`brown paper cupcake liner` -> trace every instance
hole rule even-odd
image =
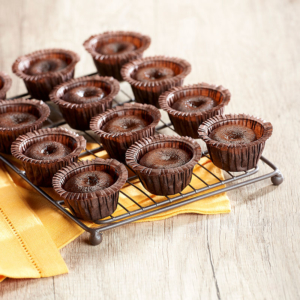
[[[50,94],[50,99],[59,106],[61,112],[67,123],[73,128],[79,130],[88,130],[90,124],[91,118],[95,116],[104,112],[112,107],[112,102],[114,98],[118,93],[120,89],[119,83],[111,77],[106,77],[95,76],[91,77],[84,77],[76,79],[71,80],[56,87],[54,89]],[[96,102],[79,104],[75,103],[68,102],[62,99],[63,95],[72,89],[81,86],[95,86],[100,88],[105,91],[107,95],[103,98]]]
[[[6,99],[6,95],[7,91],[10,89],[12,82],[12,81],[9,75],[3,72],[0,72],[0,100],[4,100]]]
[[[25,133],[34,131],[40,129],[50,114],[50,109],[46,104],[41,101],[35,100],[31,100],[20,98],[21,99],[9,100],[0,100],[0,115],[7,112],[27,112],[33,114],[39,118],[33,123],[26,125],[19,126],[13,127],[0,127],[0,152],[2,152],[10,154],[11,147],[12,143],[16,140],[18,136],[25,134]]]
[[[119,106],[104,113],[92,119],[90,127],[96,134],[100,136],[100,140],[104,148],[112,158],[116,158],[120,161],[125,162],[125,154],[128,148],[137,141],[143,138],[153,136],[155,133],[155,129],[161,117],[161,115],[158,109],[150,105],[144,105],[136,103],[132,104],[127,103],[122,106]],[[149,120],[151,123],[146,127],[136,131],[131,132],[119,133],[107,133],[101,129],[107,122],[119,116],[123,116],[126,115],[135,115],[140,116],[146,120]]]
[[[158,100],[160,95],[164,92],[174,87],[182,85],[185,77],[191,72],[191,65],[186,61],[182,59],[164,56],[153,56],[133,61],[123,66],[121,74],[125,81],[129,82],[132,88],[136,101],[140,103],[144,103],[151,104],[159,108]],[[146,67],[153,67],[166,67],[170,68],[177,74],[173,77],[157,81],[142,82],[135,79],[135,75],[138,69]]]
[[[86,140],[77,134],[64,128],[47,128],[32,132],[26,134],[18,137],[11,147],[11,151],[13,156],[21,160],[28,179],[34,184],[38,186],[51,186],[53,176],[59,169],[77,161],[79,155],[86,145]],[[33,159],[24,155],[24,152],[32,145],[41,141],[54,141],[62,143],[72,149],[72,152],[68,155],[62,158],[54,160],[41,160]]]
[[[83,44],[86,50],[91,54],[99,74],[103,76],[111,76],[120,81],[124,81],[120,73],[122,66],[130,61],[137,59],[142,58],[144,51],[150,46],[151,40],[149,36],[143,35],[135,32],[119,31],[112,31],[92,36],[87,40]],[[130,52],[121,54],[105,55],[97,52],[97,48],[104,45],[109,42],[129,42],[135,45],[136,49]]]
[[[210,85],[206,83],[202,83],[198,84],[179,87],[175,87],[168,91],[162,94],[159,98],[159,104],[162,109],[167,112],[176,132],[182,136],[189,136],[196,139],[198,138],[198,129],[201,124],[208,119],[217,115],[222,115],[224,112],[225,105],[228,105],[231,96],[230,91],[221,86]],[[173,109],[172,106],[178,100],[189,96],[193,97],[196,96],[204,96],[209,97],[214,100],[218,103],[218,105],[209,110],[202,112],[183,112]]]
[[[199,137],[206,143],[212,162],[218,167],[224,170],[235,172],[249,170],[256,167],[264,149],[266,140],[272,135],[273,126],[270,123],[258,118],[244,114],[227,114],[229,115],[216,116],[204,122],[199,128]],[[215,129],[226,124],[239,124],[251,128],[255,133],[257,137],[257,140],[246,144],[239,144],[221,143],[210,138],[209,135]]]
[[[157,195],[173,195],[182,191],[190,182],[192,177],[193,169],[200,159],[202,154],[200,145],[190,137],[178,137],[162,135],[159,135],[141,140],[130,147],[126,153],[126,162],[131,169],[137,174],[144,187],[151,193]],[[179,148],[188,151],[193,155],[190,161],[180,167],[167,169],[152,169],[139,164],[139,160],[148,152],[158,148]]]
[[[49,94],[54,87],[64,82],[69,80],[74,77],[74,69],[76,64],[80,59],[79,55],[74,52],[69,50],[57,49],[47,49],[45,50],[39,50],[27,55],[21,56],[15,61],[12,67],[12,71],[18,76],[23,79],[29,94],[34,98],[45,100],[49,100]],[[65,60],[68,64],[67,67],[59,71],[51,72],[39,75],[30,75],[26,73],[26,72],[32,63],[42,59],[48,59],[50,58],[57,58]]]
[[[120,189],[122,188],[126,181],[128,176],[126,167],[124,165],[113,159],[109,159],[105,160],[97,157],[95,160],[88,161],[84,161],[72,164],[56,173],[53,179],[53,186],[55,191],[64,199],[66,204],[75,216],[84,220],[93,221],[104,218],[110,215],[115,211],[117,207]],[[94,170],[105,171],[111,175],[116,180],[114,184],[105,189],[88,193],[77,193],[69,192],[64,189],[64,185],[68,179],[79,173],[87,171],[96,171]]]

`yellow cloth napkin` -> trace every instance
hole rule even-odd
[[[68,269],[58,250],[79,236],[84,231],[58,210],[8,167],[1,162],[0,167],[0,263],[0,282],[7,277],[16,278],[36,278],[52,276],[67,273]],[[141,221],[150,221],[161,220],[182,213],[215,214],[230,212],[230,202],[225,192],[221,194],[198,201],[173,210],[150,217]],[[150,205],[152,201],[131,185],[126,185],[122,190],[143,206]],[[195,166],[194,172],[209,184],[217,182],[216,178],[199,166]],[[218,177],[223,178],[222,171],[216,167],[206,158],[202,158],[201,163]],[[130,210],[138,208],[133,203],[120,193],[120,202]],[[166,198],[149,194],[136,179],[135,183],[157,202],[161,201]],[[196,188],[204,187],[204,184],[193,175],[191,184]],[[56,200],[60,199],[51,187],[43,189]],[[17,166],[21,168],[21,163],[10,156],[5,156]],[[114,215],[114,217],[125,212],[119,205]],[[106,152],[102,151],[95,155],[104,158],[108,158]],[[193,190],[188,186],[183,192],[185,193]],[[96,147],[92,144],[88,144],[89,150]],[[89,156],[84,159],[93,159]]]

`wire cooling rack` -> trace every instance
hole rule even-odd
[[[139,180],[136,175],[129,177],[126,183],[135,189],[135,196],[126,194],[123,189],[119,192],[125,197],[120,197],[118,205],[118,215],[114,216],[114,214],[104,219],[98,220],[92,224],[81,220],[72,215],[65,205],[63,200],[56,201],[40,188],[31,183],[23,170],[21,170],[0,154],[0,160],[14,171],[58,209],[83,229],[91,234],[89,240],[91,245],[97,245],[101,243],[102,239],[102,232],[120,226],[152,216],[215,195],[235,189],[267,179],[271,178],[273,185],[280,185],[283,181],[283,177],[279,169],[266,158],[262,156],[259,164],[263,163],[267,168],[266,172],[260,171],[259,165],[254,169],[247,171],[235,173],[224,171],[225,179],[219,178],[202,164],[198,161],[198,166],[203,169],[203,172],[207,172],[215,179],[213,184],[209,184],[195,173],[193,175],[203,187],[198,189],[189,184],[189,189],[187,188],[177,195],[170,197],[166,196],[160,197],[162,200],[156,200],[144,189],[138,186]],[[51,109],[51,113],[44,127],[50,128],[62,126],[66,124],[57,106],[51,102],[47,102]],[[98,145],[93,149],[87,149],[79,155],[79,160],[89,155],[97,157],[96,154],[104,150],[96,136],[91,131],[77,132]],[[134,101],[122,88],[119,95],[114,101],[113,106],[117,106]],[[175,134],[174,128],[170,122],[161,120],[156,128],[156,132],[160,133],[166,129],[170,130]],[[147,205],[143,205],[135,199],[138,194],[148,199]],[[10,98],[12,99],[24,97],[30,98],[27,93]],[[204,151],[203,156],[209,157],[208,152]],[[125,204],[121,199],[126,199]],[[98,74],[94,73],[87,76]]]

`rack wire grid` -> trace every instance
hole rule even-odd
[[[83,229],[90,233],[89,241],[91,245],[97,245],[101,243],[102,239],[102,232],[164,212],[168,211],[205,198],[229,191],[270,178],[274,185],[280,185],[283,181],[283,177],[279,169],[267,159],[263,155],[259,161],[267,166],[268,171],[261,173],[258,165],[255,169],[242,172],[231,172],[223,171],[224,179],[218,177],[198,161],[198,165],[215,178],[215,183],[209,184],[195,173],[192,175],[205,186],[198,189],[189,184],[191,191],[185,192],[186,189],[173,197],[165,196],[159,201],[154,200],[147,191],[137,186],[139,180],[136,175],[129,177],[126,183],[136,189],[136,192],[141,194],[148,199],[149,205],[141,205],[134,197],[127,194],[122,190],[119,192],[127,199],[126,203],[132,203],[137,209],[130,208],[119,199],[118,208],[121,213],[116,216],[113,214],[106,218],[97,221],[93,223],[83,221],[72,215],[65,205],[63,200],[55,200],[40,188],[32,183],[26,176],[25,172],[17,167],[6,158],[0,154],[0,160],[3,162],[21,177],[52,204]],[[43,128],[52,128],[67,125],[56,105],[49,101],[47,103],[50,107],[51,113]],[[84,136],[98,145],[95,149],[86,150],[80,154],[79,159],[92,155],[97,158],[96,154],[104,150],[101,144],[93,133],[87,131],[83,132],[78,131],[79,134]],[[113,106],[117,106],[134,101],[122,88],[119,94],[114,100]],[[161,120],[156,129],[156,133],[161,133],[162,130],[168,129],[177,135],[171,123]],[[9,99],[14,99],[23,97],[30,98],[29,94],[22,94]],[[208,152],[204,151],[201,155],[209,158]],[[86,76],[91,76],[98,73],[94,73]],[[122,94],[123,99],[119,99]]]

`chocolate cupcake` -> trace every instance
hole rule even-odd
[[[103,76],[111,76],[120,81],[124,80],[123,79],[120,73],[122,66],[130,61],[143,57],[143,53],[149,46],[151,41],[150,37],[134,32],[119,31],[111,32],[106,32],[102,34],[92,36],[87,40],[83,44],[86,50],[91,54],[99,74]]]
[[[216,116],[204,122],[199,128],[199,136],[206,143],[212,162],[218,167],[224,170],[235,172],[249,170],[256,167],[261,156],[267,139],[272,135],[272,131],[273,129],[271,123],[263,121],[264,120],[245,114],[228,114],[230,115]]]
[[[15,141],[18,136],[30,132],[34,131],[41,128],[44,122],[48,117],[50,113],[50,109],[46,104],[41,101],[35,100],[31,100],[20,98],[21,99],[9,100],[0,100],[0,152],[10,153],[11,144]]]
[[[7,73],[0,72],[0,100],[5,100],[6,98],[6,94],[9,89],[10,89],[12,82],[12,81],[9,75],[5,74]]]
[[[61,170],[53,177],[53,186],[55,191],[64,199],[66,204],[76,217],[89,221],[95,221],[106,217],[110,215],[115,211],[117,207],[120,190],[126,182],[128,175],[126,167],[124,165],[113,159],[109,159],[105,160],[97,157],[95,160],[77,162]]]
[[[50,94],[50,99],[58,105],[66,121],[72,128],[80,130],[88,130],[91,118],[103,112],[112,107],[112,102],[114,98],[118,93],[120,88],[118,81],[117,81],[111,77],[106,77],[95,76],[91,77],[84,77],[71,80],[56,87]]]
[[[231,95],[229,91],[221,86],[210,85],[205,83],[198,84],[180,87],[175,87],[159,96],[159,104],[161,108],[167,112],[176,132],[182,136],[189,136],[193,138],[198,138],[198,129],[201,123],[210,118],[217,115],[222,115],[224,112],[224,107],[229,103]]]
[[[17,138],[15,142],[12,144],[11,151],[13,156],[21,160],[28,179],[34,184],[38,186],[51,186],[53,176],[59,169],[77,161],[79,155],[86,145],[86,140],[77,134],[64,128],[54,128],[52,129],[43,129],[25,134]]]
[[[155,129],[161,117],[161,115],[158,109],[150,105],[134,104],[128,104],[128,103],[110,110],[92,119],[90,127],[94,132],[100,136],[100,140],[104,148],[112,158],[115,158],[123,162],[125,161],[125,153],[128,148],[137,141],[143,138],[151,136],[155,134]]]
[[[12,67],[13,72],[18,76],[23,79],[29,94],[34,98],[45,100],[49,100],[49,94],[54,87],[74,77],[74,70],[76,63],[80,60],[79,55],[69,50],[57,49],[49,49],[45,50],[40,50],[24,56],[19,57],[14,63]]]
[[[146,103],[151,104],[159,108],[158,99],[161,94],[173,87],[182,85],[185,77],[191,72],[191,65],[186,61],[182,59],[163,56],[155,56],[153,57],[149,57],[133,61],[123,66],[121,73],[124,80],[130,83],[135,97],[135,100],[140,103]]]
[[[137,174],[144,187],[151,193],[157,195],[173,195],[181,192],[190,182],[192,177],[193,169],[200,159],[202,154],[200,145],[195,141],[188,137],[180,137],[161,135],[143,139],[131,146],[126,153],[126,162],[131,169]]]

